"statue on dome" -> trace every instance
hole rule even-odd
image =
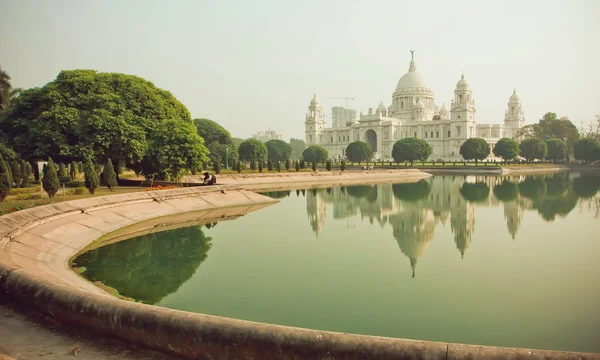
[[[414,51],[416,50],[410,50],[411,54],[411,60],[414,60]]]

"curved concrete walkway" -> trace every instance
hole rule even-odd
[[[72,256],[104,235],[112,232],[111,238],[125,236],[159,224],[239,215],[277,201],[270,198],[243,190],[225,186],[211,186],[124,194],[78,200],[28,209],[0,217],[0,293],[63,322],[111,335],[188,358],[225,359],[374,359],[600,359],[600,354],[589,354],[464,345],[337,333],[258,323],[173,310],[121,300],[111,296],[80,277],[69,269],[68,263]],[[161,220],[164,216],[183,213],[175,219]],[[151,219],[156,223],[134,224]],[[117,235],[113,231],[124,228]]]

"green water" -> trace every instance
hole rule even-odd
[[[415,184],[388,184],[268,193],[282,202],[235,220],[156,233],[116,243],[85,253],[76,260],[76,266],[85,266],[84,276],[118,289],[121,294],[148,303],[170,308],[269,323],[343,332],[449,342],[593,352],[600,352],[600,175],[561,174],[511,177],[477,176],[436,176]]]

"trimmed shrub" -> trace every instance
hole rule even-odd
[[[22,160],[20,164],[21,171],[23,178],[22,176],[22,181],[19,187],[26,188],[29,186],[29,179],[31,175],[31,166],[24,160]]]
[[[316,172],[317,166],[315,161],[313,161],[312,164],[312,169],[315,173]]]
[[[272,160],[268,160],[267,165],[268,171],[272,171],[273,169],[273,164]]]
[[[342,159],[340,167],[341,171],[345,171],[346,167],[346,163],[344,159],[343,161]]]
[[[277,172],[281,172],[281,163],[280,161],[276,161],[276,166]]]
[[[58,177],[61,178],[67,176],[66,169],[65,165],[62,163],[60,163],[57,171]]]
[[[300,167],[301,169],[305,169],[305,162],[302,158],[302,160],[300,160]]]
[[[326,163],[326,167],[327,171],[331,171],[332,165],[331,160],[327,160]]]
[[[263,162],[264,161],[260,160],[258,162],[258,167],[259,173],[262,173],[263,171]]]
[[[214,161],[213,164],[213,169],[216,174],[220,174],[221,169],[220,168],[220,163],[218,161]]]
[[[242,168],[241,161],[238,161],[236,167],[236,171],[237,169],[238,174],[241,173]]]
[[[77,170],[75,162],[73,162],[75,161],[71,162],[69,167],[70,177],[73,182],[76,178]]]
[[[4,200],[9,193],[10,191],[10,185],[8,176],[8,172],[6,163],[3,158],[1,154],[0,157],[0,203]]]
[[[15,184],[15,187],[19,187],[21,184],[23,180],[23,175],[21,169],[20,163],[16,160],[12,160],[10,163],[13,180]]]
[[[110,191],[112,191],[115,186],[116,188],[117,184],[116,174],[114,170],[114,167],[110,158],[109,158],[104,168],[103,177],[104,182]]]
[[[79,188],[75,188],[68,190],[66,194],[69,195],[80,195],[84,194],[85,188],[83,187],[77,187]]]
[[[295,163],[295,168],[296,172],[299,172],[300,170],[300,162],[297,160]]]
[[[285,166],[286,170],[288,170],[289,171],[291,167],[291,159],[290,161],[289,159],[285,161]]]
[[[250,168],[251,170],[255,170],[257,169],[256,162],[255,160],[251,160],[250,163]]]
[[[99,178],[95,169],[95,167],[90,158],[85,160],[84,170],[85,186],[91,194],[94,194],[95,190],[99,187]]]
[[[39,200],[40,198],[40,194],[38,193],[21,193],[23,194],[18,194],[14,197],[18,200]]]
[[[56,167],[54,163],[50,157],[48,160],[48,165],[45,172],[42,180],[42,184],[43,188],[47,193],[50,198],[53,198],[60,186],[60,184],[57,173]]]

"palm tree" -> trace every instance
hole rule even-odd
[[[6,108],[11,98],[11,91],[12,87],[10,81],[11,79],[7,72],[0,67],[0,111]]]

